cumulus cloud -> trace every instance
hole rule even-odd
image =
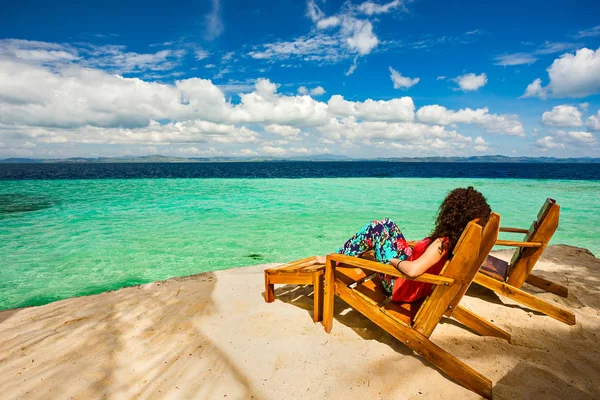
[[[542,124],[547,126],[560,127],[578,127],[584,125],[581,119],[582,113],[576,107],[568,105],[560,105],[555,107],[550,111],[544,112],[542,116]]]
[[[389,67],[390,75],[393,85],[395,89],[407,89],[417,84],[420,80],[420,78],[411,78],[403,76],[397,71],[391,67]]]
[[[298,94],[305,95],[318,96],[322,95],[326,93],[325,89],[321,86],[313,87],[315,88],[309,89],[304,86],[300,86],[297,90]]]
[[[524,136],[524,127],[516,115],[510,115],[506,114],[502,115],[493,114],[489,114],[489,110],[485,108],[474,110],[468,108],[455,111],[449,110],[444,107],[437,105],[423,106],[417,111],[416,115],[418,120],[425,123],[442,125],[459,124],[474,124],[482,126],[487,132],[517,136]]]
[[[595,51],[587,48],[578,49],[575,54],[570,53],[566,53],[556,59],[547,70],[550,82],[547,86],[543,87],[539,78],[529,85],[527,87],[523,97],[538,97],[543,99],[547,97],[565,97],[580,98],[600,93],[600,48]]]
[[[544,137],[539,139],[535,141],[534,146],[539,150],[544,152],[550,150],[555,149],[564,148],[564,145],[561,143],[557,143],[552,136],[546,136]]]
[[[415,122],[415,105],[409,96],[387,100],[349,101],[335,94],[327,102],[314,99],[326,92],[321,86],[299,89],[301,95],[290,95],[279,92],[279,85],[267,79],[259,79],[254,82],[232,82],[232,86],[245,88],[235,103],[229,99],[223,86],[218,86],[208,79],[194,78],[176,80],[171,84],[116,75],[104,70],[85,67],[78,61],[49,65],[39,59],[36,63],[13,55],[0,57],[0,140],[4,147],[0,154],[16,154],[15,148],[41,155],[56,149],[74,149],[76,144],[134,146],[131,150],[137,152],[154,147],[159,151],[164,148],[196,154],[272,154],[283,151],[290,155],[317,151],[319,145],[325,144],[338,153],[349,150],[390,146],[412,150],[414,154],[448,154],[455,152],[485,151],[485,139],[466,136],[447,126],[456,123],[472,124],[482,127],[487,132],[518,134],[520,123],[511,116],[490,114],[487,109],[454,111],[443,108],[443,115],[427,117],[426,108],[419,111],[419,120]],[[468,118],[462,115],[469,112],[476,113],[474,117]],[[271,141],[274,134],[280,138]]]
[[[415,107],[411,97],[405,97],[384,101],[377,101],[368,99],[363,102],[354,102],[345,100],[342,96],[338,95],[332,96],[327,104],[330,112],[335,116],[344,117],[352,116],[362,120],[397,121],[412,121],[414,118],[414,111]]]
[[[453,80],[459,85],[460,90],[467,91],[475,91],[484,86],[487,82],[487,77],[485,73],[481,73],[479,76],[473,73],[468,73],[457,77]]]
[[[600,131],[600,109],[597,114],[589,117],[586,122],[586,125],[589,130],[594,131]]]

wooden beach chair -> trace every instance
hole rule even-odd
[[[274,284],[284,284],[313,285],[314,291],[314,307],[313,318],[314,322],[318,322],[322,320],[323,298],[323,277],[325,266],[324,264],[318,264],[314,256],[264,270],[265,286],[265,300],[268,304],[275,300]]]
[[[539,259],[557,228],[559,222],[560,206],[552,199],[548,198],[540,210],[537,217],[528,230],[516,228],[500,228],[500,232],[521,233],[525,234],[523,241],[499,240],[495,244],[503,246],[513,246],[518,247],[509,263],[492,256],[488,256],[479,272],[476,276],[474,282],[504,296],[567,324],[575,325],[575,315],[571,312],[539,298],[522,290],[522,286],[525,282],[541,289],[564,297],[568,297],[568,288],[531,273],[534,266]]]
[[[453,251],[452,257],[448,260],[439,275],[424,274],[415,278],[408,277],[390,265],[334,253],[327,256],[325,279],[325,291],[323,317],[323,324],[327,333],[332,329],[334,294],[354,308],[465,387],[486,398],[492,398],[492,382],[488,379],[431,341],[430,336],[443,316],[451,317],[480,334],[510,340],[510,335],[487,321],[459,305],[460,301],[498,237],[500,215],[492,213],[484,228],[477,220],[471,221],[464,230]],[[378,272],[436,285],[431,294],[423,300],[411,303],[389,302],[376,278],[370,281],[364,280],[374,272]]]

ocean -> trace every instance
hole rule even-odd
[[[450,189],[471,185],[484,193],[493,209],[502,215],[502,226],[529,227],[545,199],[551,196],[561,205],[560,225],[551,242],[584,247],[600,255],[600,164],[467,164],[316,162],[264,163],[169,164],[0,164],[0,309],[39,305],[70,297],[95,293],[172,277],[263,263],[285,262],[311,255],[330,253],[368,221],[389,217],[396,221],[408,239],[419,239],[430,233],[438,205]],[[503,238],[519,238],[519,235],[503,234]]]

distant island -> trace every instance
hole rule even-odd
[[[577,158],[533,157],[511,157],[499,155],[494,155],[463,157],[413,157],[391,158],[353,158],[341,155],[327,154],[320,155],[289,157],[285,158],[261,156],[251,157],[216,157],[194,158],[176,157],[157,155],[153,155],[134,157],[99,157],[95,158],[77,157],[61,159],[10,158],[0,159],[0,163],[10,163],[14,164],[21,163],[67,163],[71,164],[82,163],[189,163],[242,162],[263,162],[308,161],[337,162],[366,161],[398,162],[455,163],[600,163],[600,158],[593,158],[589,157]]]

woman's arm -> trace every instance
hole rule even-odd
[[[442,239],[438,238],[428,246],[426,250],[417,260],[411,261],[402,261],[396,258],[390,259],[390,264],[395,267],[401,272],[413,278],[414,278],[424,273],[431,267],[440,261],[445,254],[445,251],[440,253],[440,248],[442,244]]]

